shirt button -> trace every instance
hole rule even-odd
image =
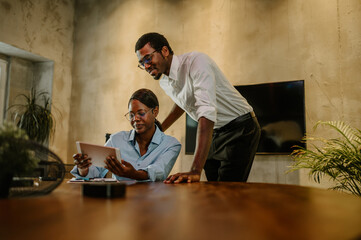
[[[140,166],[140,164],[136,164],[139,166]]]

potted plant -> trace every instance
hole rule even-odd
[[[54,116],[51,112],[50,107],[50,98],[48,93],[44,91],[37,92],[35,88],[32,88],[29,95],[21,94],[15,98],[21,98],[25,100],[24,103],[20,103],[12,105],[8,110],[12,110],[13,119],[16,124],[19,128],[24,129],[30,139],[38,142],[43,143],[49,140],[50,136],[54,133],[55,129],[55,120]]]
[[[0,199],[8,196],[10,185],[14,176],[21,176],[30,172],[37,166],[38,161],[35,157],[28,144],[26,144],[28,137],[24,130],[20,129],[12,123],[8,122],[4,122],[4,123],[0,128]]]
[[[337,132],[340,137],[336,138],[310,137],[306,136],[305,139],[309,147],[312,146],[313,149],[296,146],[294,151],[291,153],[291,157],[294,159],[294,163],[291,167],[291,171],[305,168],[306,169],[310,169],[309,175],[313,177],[316,182],[320,183],[321,178],[325,175],[329,176],[337,185],[332,189],[345,190],[361,197],[361,131],[341,121],[328,121],[324,122],[320,121],[315,126],[316,129],[320,125],[328,127]]]

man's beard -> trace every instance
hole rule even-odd
[[[153,76],[154,80],[159,80],[161,78],[162,74],[163,73],[158,73],[158,74]]]

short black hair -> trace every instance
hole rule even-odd
[[[135,45],[135,52],[139,50],[144,47],[147,43],[149,43],[151,47],[157,51],[159,51],[165,46],[167,47],[171,55],[172,54],[173,55],[174,54],[166,38],[162,35],[158,33],[152,32],[151,33],[147,33],[141,36],[138,40]]]

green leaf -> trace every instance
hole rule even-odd
[[[28,95],[24,94],[17,95],[16,99],[23,99],[23,103],[13,104],[8,110],[13,111],[13,120],[15,124],[26,132],[30,139],[34,140],[38,142],[43,143],[49,140],[50,136],[52,136],[55,130],[55,119],[53,115],[50,110],[50,105],[51,101],[48,93],[44,91],[38,92],[33,87]]]
[[[314,130],[321,125],[336,131],[341,136],[338,138],[327,139],[325,138],[304,136],[309,148],[303,148],[296,145],[290,156],[293,158],[294,162],[289,171],[290,172],[304,168],[305,169],[310,169],[309,175],[313,177],[314,181],[319,183],[324,175],[328,176],[337,184],[333,189],[348,191],[356,195],[361,196],[361,130],[353,128],[349,125],[341,121],[330,121],[322,122],[320,121],[316,123]]]

